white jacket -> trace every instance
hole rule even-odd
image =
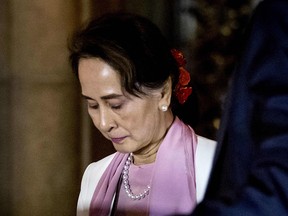
[[[216,142],[212,140],[199,136],[197,136],[198,141],[196,149],[195,162],[196,186],[196,198],[198,203],[203,199],[209,178],[210,173],[212,166],[213,159],[216,146]],[[90,164],[86,169],[82,178],[80,195],[79,195],[77,207],[77,216],[89,216],[89,211],[90,203],[97,184],[105,170],[112,160],[115,154],[114,153],[96,162]]]

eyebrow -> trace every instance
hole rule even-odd
[[[118,98],[123,96],[124,95],[116,94],[111,94],[103,96],[102,95],[101,99],[105,100]],[[82,97],[86,99],[93,100],[94,100],[94,99],[88,96],[82,94]]]

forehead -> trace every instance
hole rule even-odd
[[[84,59],[80,59],[79,64],[78,70],[79,72],[79,79],[93,79],[97,80],[97,78],[110,79],[112,78],[120,81],[120,79],[119,75],[116,70],[115,70],[108,64],[104,61],[99,58],[86,58]]]
[[[87,74],[87,72],[94,72],[95,74],[96,75],[100,73],[103,73],[107,75],[109,71],[113,71],[115,74],[116,72],[111,66],[101,59],[99,58],[83,58],[79,60],[79,65],[78,67],[79,71],[79,75]],[[81,72],[85,72],[86,73],[81,73]]]
[[[115,71],[112,67],[102,60],[98,58],[88,58],[86,59],[81,59],[79,62],[79,78],[82,89],[82,91],[86,92],[95,91],[100,92],[104,91],[113,90],[121,91],[120,75]]]

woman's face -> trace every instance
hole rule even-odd
[[[124,92],[121,86],[119,74],[105,62],[98,58],[90,58],[86,59],[81,59],[79,63],[79,77],[83,95],[87,100],[88,108],[88,112],[98,130],[108,139],[111,140],[116,150],[123,153],[134,152],[140,153],[146,149],[153,148],[153,145],[158,145],[167,130],[166,116],[170,111],[164,112],[159,109],[163,104],[169,105],[162,93],[161,90],[146,91],[148,94],[140,98]]]

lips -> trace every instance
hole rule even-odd
[[[126,137],[126,136],[122,137],[112,138],[111,139],[112,142],[117,144],[121,144],[122,142]]]

